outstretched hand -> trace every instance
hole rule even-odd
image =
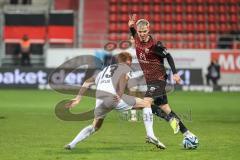
[[[80,99],[78,98],[74,98],[73,100],[72,98],[69,102],[65,104],[65,108],[72,108],[77,105],[80,101]]]
[[[129,15],[129,19],[128,23],[129,27],[135,24],[136,18],[136,14],[131,14]]]

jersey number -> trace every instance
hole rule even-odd
[[[111,78],[113,75],[115,71],[118,67],[117,65],[110,65],[112,66],[107,67],[105,71],[102,76],[103,79],[104,77],[107,78]],[[107,71],[109,67],[110,67],[110,74],[106,74],[106,70]]]

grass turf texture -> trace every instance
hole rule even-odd
[[[184,150],[181,145],[182,141],[182,134],[174,135],[169,125],[164,120],[155,119],[154,126],[155,133],[168,148],[165,150],[159,150],[149,144],[145,144],[145,130],[142,122],[135,122],[137,123],[128,122],[119,118],[119,113],[114,111],[109,114],[101,130],[82,143],[79,143],[75,149],[71,151],[64,150],[63,146],[74,138],[79,131],[85,126],[91,123],[91,121],[79,122],[67,122],[57,119],[54,112],[54,106],[63,99],[74,97],[50,91],[18,90],[0,90],[0,160],[72,160],[89,159],[96,160],[100,159],[111,160],[134,160],[149,160],[153,159],[170,160],[174,159],[181,160],[188,160],[192,159],[201,160],[215,160],[238,159],[240,155],[239,149],[240,147],[240,140],[239,136],[240,130],[240,106],[240,93],[220,93],[174,92],[169,95],[169,100],[170,104],[175,111],[183,115],[185,124],[199,137],[200,145],[197,150]],[[83,111],[94,106],[95,101],[91,98],[84,98],[82,103],[72,111],[75,112]]]

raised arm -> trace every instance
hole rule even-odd
[[[133,37],[136,35],[136,31],[134,27],[136,20],[136,14],[132,14],[134,15],[129,15],[129,19],[128,24],[130,31]]]
[[[83,84],[78,93],[78,95],[73,99],[69,101],[71,102],[66,103],[65,106],[67,108],[71,108],[75,106],[80,102],[82,97],[84,94],[93,83],[94,85],[95,77],[90,77],[92,78],[87,79]]]

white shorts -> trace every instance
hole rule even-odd
[[[124,96],[123,95],[124,99],[128,98],[128,100],[126,103],[125,101],[121,99],[119,103],[115,104],[117,103],[113,102],[113,98],[111,97],[104,98],[98,99],[97,98],[96,103],[94,113],[95,118],[105,118],[107,113],[108,113],[113,110],[116,110],[121,112],[129,110],[134,106],[136,102],[135,103],[135,98],[134,98],[131,96]]]

